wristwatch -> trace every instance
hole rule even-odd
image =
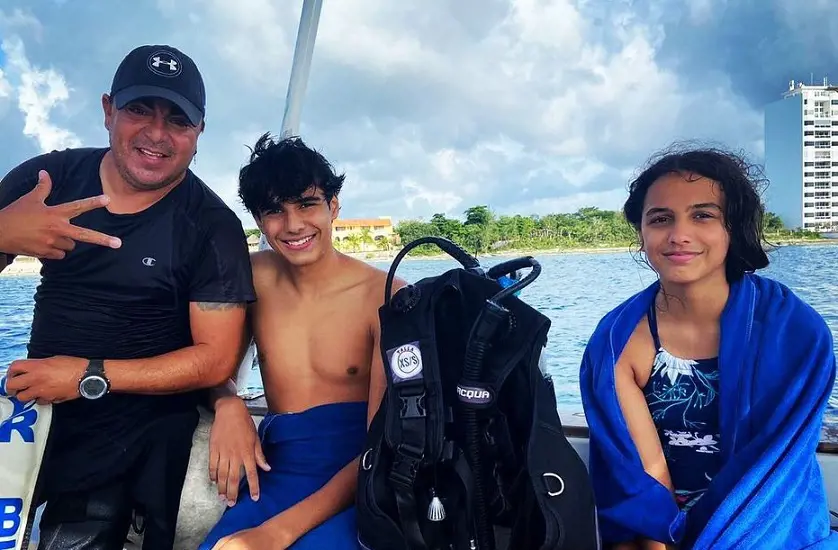
[[[79,382],[79,393],[84,398],[92,400],[98,399],[107,394],[110,388],[110,383],[105,374],[104,369],[104,361],[100,359],[91,359],[86,369]]]

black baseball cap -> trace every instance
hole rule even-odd
[[[205,89],[202,77],[197,67],[191,58],[174,47],[166,45],[146,45],[133,49],[121,62],[113,78],[110,95],[117,109],[121,109],[131,102],[141,98],[156,97],[170,100],[182,110],[196,127],[205,116]]]

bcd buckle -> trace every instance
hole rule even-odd
[[[401,404],[400,411],[400,418],[405,419],[403,418],[413,419],[426,417],[425,399],[426,395],[423,390],[420,394],[412,395],[399,394]]]
[[[417,448],[405,443],[397,445],[389,477],[392,482],[404,487],[412,487],[414,483],[418,470],[419,465],[424,457],[424,450]]]

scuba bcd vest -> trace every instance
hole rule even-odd
[[[548,318],[514,296],[538,276],[541,266],[531,257],[515,259],[484,270],[475,259],[449,240],[426,236],[410,243],[396,256],[387,276],[384,305],[379,310],[381,329],[380,345],[388,387],[370,427],[360,463],[356,504],[359,543],[368,550],[590,550],[599,548],[594,498],[585,464],[564,436],[550,379],[538,368],[550,323]],[[430,243],[440,247],[464,266],[401,288],[391,299],[392,284],[399,261],[414,247]],[[497,280],[512,271],[531,268],[526,277],[500,284]]]

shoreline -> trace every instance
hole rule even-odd
[[[478,258],[534,256],[544,256],[580,254],[601,254],[625,252],[630,253],[638,253],[635,243],[619,246],[583,247],[559,247],[539,249],[508,249],[480,254]],[[814,245],[827,246],[838,245],[838,239],[786,239],[767,242],[773,248],[779,248],[787,246]],[[393,260],[400,250],[391,251],[341,252],[348,256],[363,260],[376,261],[386,261]],[[430,260],[441,260],[452,259],[448,254],[441,252],[437,254],[421,255],[409,254],[401,261]]]
[[[42,264],[37,258],[25,256],[17,256],[13,262],[9,265],[0,273],[0,277],[21,276],[39,275]]]
[[[540,249],[511,249],[485,253],[478,257],[485,258],[498,257],[496,258],[523,256],[547,256],[569,254],[600,254],[624,252],[631,253],[636,251],[634,244],[623,246],[579,247],[563,247]],[[0,273],[0,277],[29,276],[39,275],[42,264],[38,259],[26,256],[19,256]],[[390,251],[342,252],[348,256],[370,262],[392,261],[400,250]],[[771,245],[777,247],[807,245],[819,245],[823,246],[838,245],[838,239],[795,239],[770,242]],[[431,260],[451,260],[450,256],[444,253],[429,255],[418,255],[408,254],[402,261]]]

